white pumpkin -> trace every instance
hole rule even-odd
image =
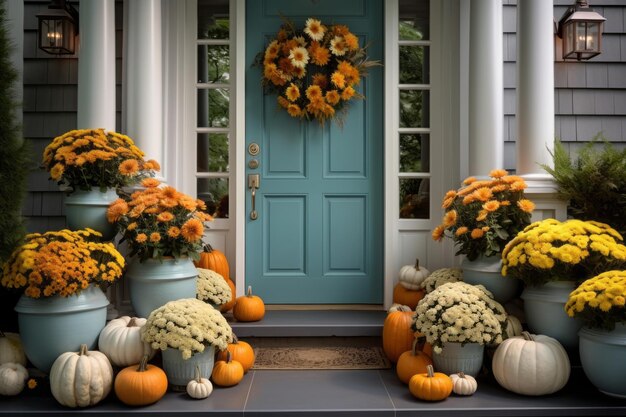
[[[405,312],[414,311],[408,306],[396,303],[395,303],[389,308],[388,313],[396,312],[400,311],[401,312]]]
[[[467,396],[473,395],[477,389],[477,381],[473,376],[464,374],[463,372],[453,374],[449,375],[452,380],[453,384],[453,392],[458,395]]]
[[[524,330],[521,336],[514,336],[503,341],[497,348],[492,361],[492,371],[497,381],[503,388],[519,394],[536,396],[554,393],[564,387],[568,381],[571,371],[569,358],[564,348],[556,339],[543,335],[532,335]]]
[[[155,351],[149,344],[142,341],[140,332],[142,327],[146,322],[146,318],[123,316],[112,320],[104,327],[99,336],[98,347],[101,352],[107,355],[112,364],[119,367],[123,367],[140,363],[143,356],[147,354],[150,360],[154,355]]]
[[[22,346],[20,336],[16,333],[5,332],[0,331],[0,365],[7,363],[18,363],[24,366],[28,363]]]
[[[186,391],[191,398],[198,399],[202,399],[206,398],[211,394],[213,390],[213,386],[209,379],[201,377],[199,366],[196,365],[195,373],[195,377],[193,380],[189,381],[186,387]]]
[[[520,321],[516,316],[512,315],[508,315],[506,319],[506,327],[505,325],[506,339],[514,336],[518,336],[522,335],[523,329],[522,325]]]
[[[9,396],[14,396],[20,394],[24,389],[26,381],[28,378],[28,371],[24,366],[18,363],[9,363],[11,362],[0,365],[0,395]]]
[[[53,364],[50,373],[50,388],[55,399],[61,404],[68,407],[86,407],[96,404],[107,396],[111,390],[113,382],[113,372],[112,367],[106,355],[98,351],[88,351],[87,345],[82,344],[79,352],[67,352],[60,354]]]
[[[426,268],[419,266],[419,259],[416,259],[415,265],[406,265],[402,267],[399,272],[399,282],[404,288],[412,290],[419,290],[421,287],[421,283],[427,278],[430,273]]]

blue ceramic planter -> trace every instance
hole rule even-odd
[[[579,332],[579,349],[581,364],[586,375],[595,387],[605,394],[616,397],[626,399],[626,323],[618,323],[613,331],[607,331],[583,327]]]
[[[35,299],[22,295],[14,310],[18,313],[18,323],[20,335],[26,356],[34,366],[45,373],[49,372],[54,362],[61,353],[72,351],[78,352],[81,344],[85,344],[91,349],[95,348],[99,334],[106,324],[107,307],[109,302],[101,289],[92,285],[78,294],[67,297],[55,296]]]
[[[170,301],[187,298],[196,298],[196,281],[198,273],[196,268],[190,258],[170,259],[149,259],[142,262],[135,258],[130,263],[126,272],[125,276],[129,281],[129,286],[131,302],[136,314],[140,317],[147,318],[152,311]]]
[[[195,353],[188,359],[182,359],[182,353],[177,349],[169,348],[162,351],[162,358],[163,368],[168,378],[168,382],[172,388],[177,389],[184,388],[190,380],[194,379],[196,364],[200,369],[200,376],[209,379],[211,375],[214,366],[215,352],[215,348],[213,345],[205,346],[205,351]]]
[[[75,191],[70,195],[65,197],[65,208],[67,227],[71,230],[90,228],[100,232],[104,241],[110,241],[116,236],[116,226],[107,221],[106,214],[109,204],[119,198],[115,189],[109,189],[103,193],[97,188],[90,191]]]
[[[482,256],[471,262],[465,257],[460,264],[463,271],[463,281],[473,285],[482,285],[493,294],[494,299],[499,303],[503,305],[517,296],[521,288],[520,281],[514,278],[502,276],[501,273],[502,261],[500,256],[486,257]]]
[[[443,344],[442,353],[437,353],[433,352],[432,358],[435,371],[444,373],[448,375],[454,373],[463,372],[468,375],[477,376],[481,369],[483,361],[484,349],[484,345],[476,343],[467,343],[463,345],[456,342],[448,342]]]

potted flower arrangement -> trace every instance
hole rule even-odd
[[[626,319],[626,270],[610,270],[588,279],[581,284],[571,293],[565,306],[565,310],[570,317],[576,317],[582,322],[583,326],[579,332],[580,344],[579,349],[582,367],[589,380],[604,393],[626,399],[626,386],[623,381],[626,373]]]
[[[320,123],[336,117],[337,112],[344,110],[349,101],[355,98],[363,98],[355,89],[362,77],[366,75],[368,68],[379,64],[368,60],[365,48],[360,46],[358,37],[345,25],[335,25],[327,26],[315,18],[308,18],[303,29],[297,28],[290,22],[285,22],[265,50],[257,56],[257,62],[263,66],[263,84],[266,90],[278,95],[278,105],[294,118],[317,119]]]
[[[130,285],[131,302],[137,314],[142,317],[147,317],[151,311],[169,301],[184,298],[196,298],[196,280],[198,273],[192,260],[198,260],[203,249],[204,223],[213,219],[210,215],[204,212],[206,207],[204,202],[193,198],[169,186],[161,186],[161,182],[153,178],[145,178],[141,184],[146,188],[134,192],[129,196],[115,200],[109,207],[107,213],[108,221],[117,225],[117,229],[122,237],[120,242],[126,242],[132,259],[126,272]]]
[[[232,329],[220,312],[208,304],[195,298],[171,301],[152,311],[141,331],[141,337],[144,342],[151,344],[152,348],[162,350],[163,366],[171,385],[184,387],[194,377],[196,366],[200,367],[201,375],[210,375],[214,364],[215,349],[224,350],[233,339]]]
[[[16,248],[3,267],[2,287],[25,290],[14,309],[18,312],[18,324],[26,355],[36,367],[47,373],[56,358],[63,352],[77,350],[83,342],[93,348],[106,321],[106,307],[110,304],[99,286],[111,285],[122,276],[126,261],[111,243],[100,242],[100,233],[90,229],[75,231],[65,230],[28,234],[22,245]]]
[[[431,274],[421,282],[420,287],[422,289],[427,293],[429,293],[440,286],[450,282],[454,282],[463,281],[463,272],[461,268],[441,268],[429,273]]]
[[[503,307],[492,298],[491,294],[480,285],[473,285],[458,281],[443,284],[424,296],[416,308],[412,328],[426,336],[426,341],[433,346],[433,359],[436,369],[447,374],[462,371],[470,375],[476,375],[481,368],[485,344],[496,345],[503,341],[503,328],[507,315]]]
[[[102,129],[83,129],[70,131],[53,139],[45,149],[43,155],[43,166],[50,174],[50,179],[56,181],[67,194],[65,201],[68,227],[73,230],[88,227],[93,228],[103,233],[103,239],[112,239],[114,235],[114,228],[109,226],[104,215],[108,204],[117,198],[116,190],[136,184],[144,178],[151,176],[161,168],[155,160],[145,161],[143,153],[128,136]]]
[[[448,191],[444,196],[442,206],[445,212],[442,223],[434,229],[432,235],[433,239],[439,241],[446,237],[453,239],[457,250],[456,254],[466,256],[462,263],[464,282],[484,285],[500,303],[505,303],[517,295],[519,284],[514,280],[503,280],[500,274],[500,255],[505,246],[516,234],[530,223],[531,214],[535,207],[534,203],[523,196],[527,185],[521,177],[507,174],[507,170],[495,169],[489,173],[489,179],[482,180],[471,177],[464,179],[461,189]]]
[[[203,268],[197,268],[198,272],[197,285],[197,291],[196,298],[210,304],[215,308],[223,305],[231,301],[234,296],[230,287],[222,275],[212,270]]]
[[[573,219],[563,222],[553,219],[546,219],[529,225],[507,244],[502,254],[503,263],[502,275],[513,277],[523,281],[526,287],[522,294],[528,325],[534,333],[543,334],[556,338],[567,348],[574,348],[578,343],[577,333],[582,324],[579,320],[570,319],[562,309],[569,294],[581,281],[604,271],[626,266],[626,247],[620,234],[609,226],[603,223]]]

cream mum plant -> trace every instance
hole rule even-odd
[[[426,341],[432,345],[435,353],[440,353],[444,345],[449,342],[488,344],[500,344],[503,340],[503,325],[506,319],[507,315],[503,307],[492,299],[490,292],[480,285],[471,285],[460,281],[443,284],[426,295],[417,305],[413,319],[412,329],[425,335]]]
[[[442,268],[432,272],[421,284],[420,288],[425,290],[426,293],[429,293],[440,286],[446,283],[453,282],[462,281],[463,272],[461,268]]]
[[[205,302],[194,298],[171,301],[152,311],[141,331],[141,339],[145,342],[150,343],[152,348],[164,350],[170,348],[181,350],[183,359],[189,359],[195,352],[203,352],[207,345],[212,345],[219,350],[224,350],[233,339],[232,329],[220,312]]]
[[[218,273],[210,269],[198,268],[198,277],[196,281],[197,287],[197,292],[196,296],[199,300],[211,303],[216,306],[220,306],[229,302],[232,300],[232,292],[225,279]]]

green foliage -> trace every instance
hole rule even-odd
[[[4,2],[0,0],[0,143],[0,197],[0,263],[5,261],[26,233],[21,212],[21,206],[25,194],[27,177],[31,160],[29,146],[22,140],[21,127],[16,117],[19,106],[14,97],[15,84],[17,80],[17,72],[13,67],[10,59],[11,47],[6,26],[6,12]]]
[[[551,153],[554,163],[554,168],[542,165],[545,170],[554,177],[558,187],[559,194],[565,199],[569,200],[568,216],[583,220],[593,220],[608,224],[622,234],[626,233],[626,178],[626,150],[618,150],[599,133],[593,140],[580,149],[575,159],[570,156],[565,147],[559,140],[555,142],[554,152]]]

